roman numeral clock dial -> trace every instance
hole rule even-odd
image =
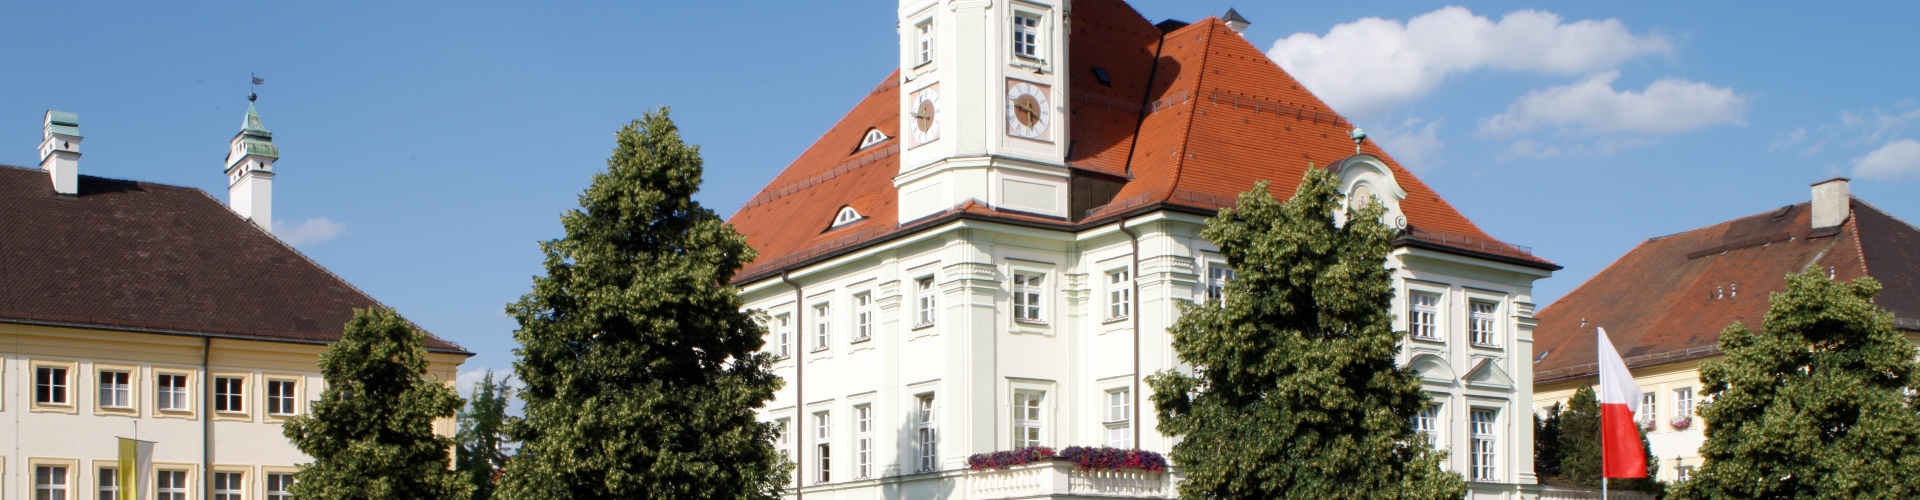
[[[913,95],[908,113],[911,119],[910,126],[914,146],[931,143],[939,138],[939,123],[937,118],[938,108],[938,88],[929,87]]]
[[[1012,136],[1043,141],[1047,141],[1051,119],[1051,107],[1048,96],[1050,91],[1047,86],[1021,81],[1009,81],[1007,96],[1007,133]]]

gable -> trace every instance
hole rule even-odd
[[[1469,387],[1504,390],[1513,388],[1515,384],[1514,380],[1496,363],[1494,358],[1480,358],[1475,364],[1474,368],[1467,373],[1462,379]]]

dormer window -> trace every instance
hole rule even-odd
[[[876,128],[867,131],[858,149],[864,149],[890,138]]]
[[[857,211],[850,207],[843,207],[837,214],[831,227],[837,227],[864,219]]]

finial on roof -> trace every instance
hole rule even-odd
[[[1250,26],[1251,22],[1239,14],[1236,10],[1231,8],[1221,17],[1228,27],[1238,33],[1244,34],[1246,28]]]

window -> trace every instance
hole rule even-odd
[[[295,482],[293,474],[265,473],[266,485],[266,500],[292,500],[291,488]]]
[[[1030,391],[1016,391],[1013,408],[1014,438],[1013,448],[1017,449],[1043,445],[1043,412],[1042,407],[1043,393]]]
[[[97,500],[118,500],[119,489],[119,480],[116,467],[104,467],[97,470],[97,480],[98,484],[97,493]]]
[[[917,400],[916,435],[918,443],[919,471],[923,472],[936,470],[938,466],[937,445],[937,430],[935,426],[935,416],[934,395],[920,395]]]
[[[99,389],[98,403],[101,407],[112,408],[131,408],[131,373],[123,371],[102,371],[98,373]]]
[[[156,383],[155,404],[157,409],[171,411],[188,411],[189,405],[187,390],[187,376],[174,374],[160,374],[155,377]]]
[[[817,476],[816,483],[826,483],[830,481],[831,460],[830,451],[830,432],[831,424],[829,412],[814,413],[816,431],[815,442],[816,453],[815,455]]]
[[[856,478],[863,479],[872,477],[872,414],[870,405],[864,405],[855,406],[856,446]]]
[[[244,399],[244,391],[245,379],[238,377],[214,377],[214,408],[216,412],[236,413],[245,412]]]
[[[266,391],[267,414],[272,415],[291,415],[296,413],[295,398],[297,386],[297,381],[291,380],[267,380]]]
[[[156,493],[155,500],[187,500],[188,496],[189,484],[187,478],[187,471],[181,470],[159,470],[156,474]]]
[[[1693,413],[1693,397],[1691,387],[1675,389],[1674,394],[1675,403],[1674,414],[1674,418],[1690,417]]]
[[[1494,410],[1475,409],[1471,414],[1472,443],[1471,450],[1471,479],[1478,481],[1497,481],[1496,471],[1496,445],[1495,422],[1496,414]]]
[[[830,348],[831,326],[831,309],[829,304],[820,304],[813,307],[813,311],[815,320],[815,333],[816,343],[812,350],[819,351]]]
[[[790,420],[782,418],[775,421],[775,443],[784,449],[785,446],[789,444],[788,432]]]
[[[856,308],[856,334],[853,342],[869,340],[872,334],[874,314],[872,297],[870,293],[859,293],[854,296]]]
[[[785,314],[775,317],[776,355],[779,358],[784,359],[790,357],[790,345],[792,332],[790,326],[790,317]]]
[[[1044,302],[1042,285],[1044,277],[1038,274],[1024,273],[1014,273],[1013,301],[1014,319],[1022,322],[1041,323],[1045,322],[1042,315]]]
[[[67,467],[61,466],[35,466],[34,471],[34,491],[36,500],[66,500],[69,488],[68,484]]]
[[[1439,331],[1437,325],[1439,296],[1434,294],[1420,293],[1409,293],[1409,325],[1410,335],[1414,338],[1434,340],[1440,339]]]
[[[916,322],[916,327],[924,327],[934,324],[936,316],[937,296],[933,287],[933,277],[924,277],[916,280],[916,290],[918,309],[918,316]]]
[[[1694,468],[1693,466],[1676,466],[1676,475],[1677,481],[1686,481],[1690,479]]]
[[[918,55],[915,67],[932,63],[935,55],[934,22],[929,18],[917,24],[916,29],[918,44]]]
[[[857,211],[850,207],[843,207],[837,214],[831,227],[837,227],[864,219]],[[869,132],[868,140],[875,142],[886,139],[885,135],[880,135],[878,140],[874,139],[874,135],[880,133],[876,130]],[[862,148],[868,147],[872,143],[863,143]]]
[[[1468,324],[1470,342],[1477,345],[1492,346],[1497,345],[1495,335],[1495,312],[1497,305],[1491,302],[1479,301],[1471,301],[1471,312]]]
[[[59,405],[69,405],[68,384],[68,372],[66,368],[42,366],[36,368],[35,388],[36,392],[35,401],[40,404]]]
[[[213,477],[213,500],[243,500],[245,487],[242,473],[232,472],[214,472]]]
[[[863,137],[861,144],[859,149],[863,149],[879,143],[889,138],[885,134],[877,129],[869,129]],[[860,219],[857,213],[854,213],[851,218],[847,218],[844,222],[849,222]],[[849,208],[843,208],[840,215],[844,216],[853,209]],[[845,223],[837,219],[835,225]]]
[[[1107,435],[1107,445],[1116,448],[1131,448],[1131,389],[1122,388],[1105,392],[1106,406],[1105,423]]]
[[[1652,422],[1656,418],[1657,404],[1657,394],[1653,392],[1643,392],[1641,402],[1638,411],[1637,420],[1644,422]]]
[[[1231,269],[1217,263],[1213,263],[1208,266],[1208,277],[1206,293],[1206,300],[1212,302],[1223,302],[1227,282],[1235,278],[1235,272]]]
[[[1108,273],[1108,306],[1109,310],[1108,319],[1120,319],[1127,318],[1131,311],[1131,291],[1130,274],[1128,270],[1124,269]]]
[[[1039,58],[1038,54],[1039,20],[1037,16],[1025,13],[1017,13],[1013,18],[1013,51],[1015,55],[1027,58]]]
[[[1430,404],[1418,411],[1413,420],[1413,427],[1416,433],[1421,434],[1434,448],[1440,448],[1439,436],[1438,436],[1441,406],[1436,404]]]

